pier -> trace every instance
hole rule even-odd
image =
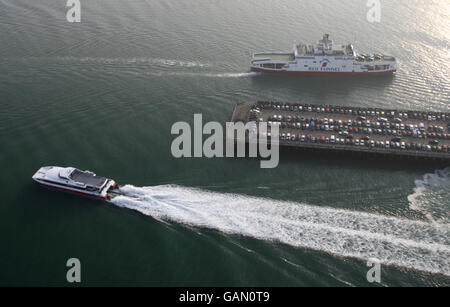
[[[433,159],[450,161],[450,113],[358,107],[319,105],[296,103],[260,101],[256,102],[238,102],[234,109],[231,121],[247,123],[252,122],[268,122],[268,139],[270,139],[270,126],[279,125],[280,146],[300,148],[310,150],[334,151],[391,157],[400,157],[420,159]]]

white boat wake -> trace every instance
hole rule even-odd
[[[394,265],[434,273],[440,273],[450,276],[450,229],[449,224],[429,223],[360,212],[307,205],[298,203],[265,199],[240,195],[211,192],[178,186],[138,187],[127,185],[121,188],[122,195],[111,200],[115,205],[135,210],[157,219],[171,221],[194,226],[215,229],[225,233],[242,235],[264,240],[279,242],[293,246],[307,248],[346,257],[353,257],[361,259],[378,258],[383,264]]]
[[[77,64],[92,64],[108,66],[116,66],[121,69],[130,68],[136,69],[137,68],[147,70],[146,75],[161,77],[198,77],[221,78],[232,78],[253,77],[263,74],[259,72],[225,72],[215,71],[211,72],[211,67],[215,67],[217,70],[217,64],[190,60],[181,60],[157,58],[138,57],[130,58],[118,58],[96,57],[80,57],[67,56],[63,57],[55,57],[54,60]],[[38,58],[30,58],[33,59],[40,59]]]
[[[414,193],[408,196],[408,200],[410,204],[410,208],[420,212],[423,214],[432,222],[444,223],[449,224],[450,220],[449,211],[450,213],[450,167],[441,170],[437,170],[432,174],[425,174],[423,179],[415,181],[415,186]]]
[[[161,71],[159,72],[151,71],[146,73],[147,75],[161,77],[196,77],[219,78],[245,78],[258,76],[263,73],[257,72],[233,72],[235,73],[229,72],[224,73],[216,72],[218,73],[200,72],[187,72],[179,71],[181,72],[171,71]]]

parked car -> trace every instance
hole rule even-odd
[[[439,143],[439,141],[435,139],[431,140],[429,142],[430,145],[438,145]]]

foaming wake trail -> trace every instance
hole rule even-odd
[[[229,72],[227,73],[219,73],[197,72],[183,72],[167,71],[155,72],[151,71],[146,74],[148,75],[160,77],[196,77],[219,78],[245,78],[257,76],[263,74],[259,72],[244,72],[238,73],[240,72],[234,73]]]
[[[436,170],[433,174],[429,173],[424,175],[423,179],[415,181],[414,193],[408,196],[408,200],[410,204],[410,208],[424,214],[431,222],[447,223],[447,225],[450,221],[449,213],[450,209],[450,167],[440,170]]]
[[[178,186],[137,187],[126,185],[120,189],[124,195],[114,198],[112,202],[118,206],[136,210],[146,215],[163,220],[169,220],[185,224],[219,230],[226,233],[243,235],[265,240],[276,241],[294,246],[318,250],[342,256],[366,259],[373,257],[377,258],[385,264],[394,265],[435,273],[450,275],[449,261],[450,257],[450,227],[444,224],[428,223],[353,211],[314,206],[291,202],[279,201],[240,195],[211,192]]]
[[[151,58],[142,57],[128,58],[116,58],[94,57],[78,57],[66,56],[64,57],[54,57],[58,61],[62,61],[77,64],[86,64],[107,65],[123,67],[138,67],[146,70],[151,69],[145,74],[160,77],[198,77],[221,78],[234,78],[251,77],[263,74],[259,72],[214,72],[209,71],[211,67],[216,66],[208,63],[198,61],[178,60],[173,59]],[[33,59],[40,59],[38,58],[30,58]]]
[[[231,78],[252,77],[257,76],[258,76],[262,74],[261,72],[245,72],[243,73],[224,73],[210,74],[206,76],[216,77]]]

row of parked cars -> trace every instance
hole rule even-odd
[[[354,138],[351,136],[343,137],[334,135],[328,136],[314,136],[310,134],[308,135],[282,132],[280,135],[280,141],[304,143],[332,144],[337,145],[360,146],[371,148],[396,149],[401,150],[423,151],[434,152],[450,153],[450,147],[446,145],[439,145],[431,141],[429,144],[425,144],[410,142],[405,142],[398,138],[393,138],[390,140],[372,140],[367,136],[360,138]],[[266,134],[270,138],[270,132]]]
[[[258,101],[252,108],[271,110],[280,110],[298,112],[334,113],[343,114],[378,117],[382,117],[406,119],[411,118],[432,121],[450,121],[450,113],[438,112],[403,111],[401,110],[388,110],[376,108],[353,107],[321,105],[303,104],[297,104],[263,101]]]
[[[400,112],[385,118],[386,113],[382,114],[374,119],[368,119],[368,116],[363,113],[355,119],[351,119],[345,120],[328,117],[321,118],[315,117],[310,118],[299,115],[294,115],[274,114],[268,119],[269,126],[274,125],[279,125],[281,129],[280,136],[281,141],[305,143],[316,143],[355,146],[363,146],[369,148],[376,148],[406,150],[450,153],[450,149],[448,145],[441,145],[439,139],[450,139],[450,134],[446,132],[443,126],[433,125],[426,127],[424,123],[415,124],[403,123],[402,118],[408,118],[409,114]],[[320,136],[309,134],[298,134],[290,132],[282,132],[285,128],[294,129],[298,129],[306,131],[318,131],[337,132],[329,137],[324,135]],[[255,105],[250,111],[249,121],[263,121],[262,115],[261,106]],[[429,142],[412,142],[403,140],[403,137],[414,137],[422,139],[430,138]],[[378,135],[393,136],[388,140],[371,139],[371,135]],[[450,129],[450,124],[449,122],[446,129]],[[266,136],[270,138],[270,131]],[[363,136],[356,136],[359,134],[363,134]]]
[[[364,117],[359,117],[353,120],[345,120],[329,118],[308,118],[297,116],[274,114],[269,117],[268,124],[271,125],[278,124],[282,128],[286,128],[306,130],[317,131],[333,131],[345,133],[356,133],[399,136],[404,137],[446,139],[450,139],[450,133],[445,133],[443,126],[429,126],[426,132],[424,123],[414,124],[407,124],[390,122],[383,118],[379,118],[375,121],[368,120]],[[255,114],[251,120],[260,121],[264,120]]]

